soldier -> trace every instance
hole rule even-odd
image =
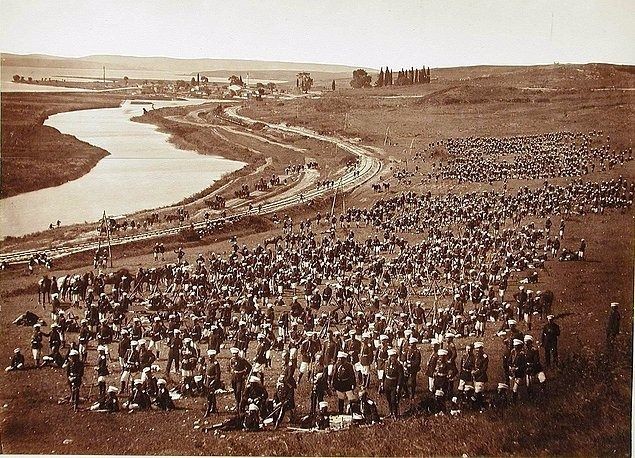
[[[509,361],[510,384],[512,391],[512,400],[515,405],[518,399],[518,390],[520,385],[526,374],[526,358],[523,349],[523,341],[515,338],[512,343],[513,347],[510,354]]]
[[[140,369],[139,361],[138,342],[134,340],[130,342],[130,347],[126,353],[124,357],[124,363],[122,373],[120,378],[121,388],[122,393],[126,392],[127,386],[130,382],[131,376],[138,372]]]
[[[174,410],[176,408],[174,403],[167,388],[167,381],[163,378],[157,380],[157,395],[155,401],[155,403],[159,409],[166,411]]]
[[[258,406],[260,412],[264,417],[267,405],[268,393],[261,383],[261,379],[253,374],[248,380],[248,384],[242,396],[241,403],[239,408],[240,412],[246,412],[248,407],[249,406],[254,404]]]
[[[49,347],[52,354],[58,353],[62,343],[62,336],[60,332],[60,326],[56,323],[51,323],[51,331],[49,334]]]
[[[118,390],[115,386],[110,386],[107,391],[106,397],[103,403],[103,410],[106,410],[108,412],[117,412],[120,410],[118,398],[117,396]]]
[[[437,390],[441,390],[445,393],[447,390],[448,380],[450,368],[449,363],[447,359],[448,351],[444,349],[440,349],[436,352],[438,357],[433,377],[434,381],[434,385],[435,393]]]
[[[352,364],[348,361],[349,356],[348,353],[340,351],[337,355],[337,362],[334,368],[332,378],[332,384],[333,388],[336,392],[338,399],[338,413],[343,415],[344,411],[345,401],[347,398],[349,402],[357,399],[353,391],[356,386],[356,381],[355,372]]]
[[[80,360],[78,351],[73,349],[69,353],[69,360],[66,367],[67,371],[67,377],[71,393],[70,400],[74,410],[77,411],[80,399],[80,389],[84,372],[84,363]]]
[[[441,344],[436,339],[432,339],[431,343],[433,348],[432,347],[432,352],[428,360],[426,367],[426,375],[428,378],[428,389],[432,394],[435,391],[434,386],[434,374],[437,363],[438,357],[437,353]]]
[[[24,369],[24,365],[25,361],[24,355],[21,354],[21,348],[15,348],[12,356],[10,359],[10,365],[5,368],[5,372],[16,370],[20,370]]]
[[[540,354],[537,348],[533,347],[533,337],[530,335],[525,335],[524,339],[526,360],[526,379],[527,393],[530,400],[533,396],[533,387],[537,379],[541,391],[544,388],[544,384],[546,380],[545,374],[544,374],[540,360]]]
[[[217,413],[216,394],[216,390],[220,388],[221,384],[221,370],[220,365],[216,359],[217,354],[216,350],[211,349],[207,351],[208,361],[206,362],[205,373],[205,381],[207,402],[206,411],[204,417],[211,415],[213,413]]]
[[[607,325],[607,347],[611,350],[617,337],[620,331],[620,323],[621,317],[620,313],[618,309],[619,303],[613,301],[610,306],[610,313]]]
[[[183,393],[187,394],[191,394],[191,390],[193,386],[193,382],[194,372],[198,358],[198,354],[192,344],[192,339],[188,337],[183,339],[183,344],[180,355],[181,363],[181,370]]]
[[[386,363],[388,359],[389,341],[389,337],[383,333],[380,337],[380,345],[376,352],[375,361],[379,383],[379,387],[378,391],[380,394],[383,393],[384,387],[384,374]]]
[[[289,385],[283,374],[278,379],[273,399],[273,403],[274,411],[278,409],[278,414],[275,421],[275,428],[277,428],[284,418],[286,412],[290,412],[290,421],[293,422],[295,417],[295,383]]]
[[[180,329],[174,329],[173,334],[168,341],[168,359],[166,368],[166,372],[168,375],[168,379],[172,368],[173,362],[175,367],[175,372],[179,372],[180,362],[180,351],[182,344],[182,340],[180,336]]]
[[[473,377],[472,372],[474,369],[474,362],[475,358],[472,345],[467,345],[465,348],[465,352],[462,356],[460,361],[459,370],[459,374],[458,391],[463,392],[465,385],[471,385],[473,382]]]
[[[319,410],[315,419],[315,427],[320,430],[327,430],[330,426],[330,417],[328,411],[328,402],[322,400],[319,404]]]
[[[82,319],[80,323],[80,328],[78,340],[79,345],[78,350],[80,356],[83,361],[86,361],[88,350],[87,352],[89,342],[91,339],[91,332],[89,328],[87,319]]]
[[[485,386],[488,380],[488,364],[489,362],[488,355],[484,353],[484,344],[481,342],[475,342],[474,347],[475,351],[474,364],[474,368],[472,371],[472,376],[474,383],[475,404],[477,409],[482,409],[484,406],[484,398]]]
[[[133,383],[133,387],[130,394],[128,401],[124,406],[130,410],[145,410],[151,407],[152,402],[149,396],[143,387],[143,383],[141,379],[135,379]]]
[[[251,371],[252,367],[250,363],[239,355],[240,350],[233,346],[230,350],[231,355],[229,367],[232,378],[231,382],[236,404],[236,411],[239,411],[242,401],[242,397],[245,386],[245,379]]]
[[[384,375],[382,382],[389,407],[389,414],[392,418],[396,418],[399,414],[399,394],[404,378],[404,370],[402,365],[398,359],[397,350],[391,348],[387,351],[388,359],[385,366]]]
[[[548,323],[543,327],[541,343],[545,354],[545,366],[549,367],[553,358],[553,364],[558,365],[558,338],[560,334],[560,328],[558,324],[554,322],[554,315],[548,315],[547,317]]]
[[[328,391],[328,375],[323,372],[319,372],[315,374],[313,380],[313,384],[311,394],[311,404],[310,411],[311,415],[314,415],[320,402],[324,400],[325,395]]]
[[[306,331],[306,339],[301,343],[300,348],[301,361],[299,369],[298,383],[300,383],[305,373],[309,373],[310,378],[311,364],[314,359],[315,355],[320,349],[320,343],[316,339],[314,333],[310,331]]]
[[[38,368],[40,367],[40,360],[42,345],[43,336],[47,335],[41,331],[41,324],[37,323],[33,325],[33,333],[31,339],[31,345],[33,358],[35,362],[35,367]]]
[[[407,387],[406,392],[406,397],[409,393],[411,399],[414,399],[416,391],[418,373],[421,369],[421,352],[417,347],[418,339],[411,337],[409,339],[409,347],[406,359],[406,375],[405,373]]]
[[[373,361],[373,358],[375,351],[373,344],[370,340],[371,336],[370,333],[365,333],[361,336],[363,340],[360,352],[360,358],[359,365],[360,363],[361,380],[362,386],[367,388],[370,383],[370,367]]]
[[[259,408],[256,404],[250,404],[244,417],[242,426],[244,431],[257,431],[262,430],[263,426],[260,415]]]

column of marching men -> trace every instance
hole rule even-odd
[[[72,406],[78,408],[81,384],[94,378],[98,399],[93,409],[111,411],[122,406],[129,410],[174,409],[174,394],[206,397],[206,416],[219,411],[216,395],[232,387],[234,421],[252,430],[268,418],[279,424],[287,413],[296,420],[295,391],[302,385],[310,386],[309,415],[316,425],[326,425],[328,412],[354,412],[362,421],[377,422],[380,415],[370,393],[385,396],[390,416],[397,417],[404,399],[424,395],[416,408],[431,413],[476,410],[517,401],[520,391],[533,399],[546,385],[545,367],[556,363],[559,328],[552,312],[553,292],[529,290],[547,260],[560,257],[553,240],[564,242],[565,217],[630,209],[635,188],[622,178],[603,182],[574,182],[562,187],[546,183],[540,189],[521,188],[515,195],[492,192],[440,197],[407,193],[377,202],[369,209],[349,209],[343,219],[317,217],[303,222],[297,230],[290,218],[285,217],[283,234],[268,246],[242,247],[233,239],[230,256],[199,256],[189,265],[183,250],[175,250],[178,262],[157,268],[142,269],[137,273],[67,275],[62,282],[52,279],[48,298],[52,308],[50,332],[36,325],[30,344],[35,364],[66,368]],[[493,387],[484,337],[501,336],[503,378]],[[507,290],[513,275],[527,273],[514,295]],[[352,227],[371,228],[376,235],[359,241]],[[24,357],[16,351],[8,369],[24,367]],[[562,216],[559,233],[551,235],[553,215]],[[545,225],[521,222],[528,216],[545,218]],[[271,396],[266,387],[266,375],[277,380]],[[619,313],[613,305],[612,323],[619,329]],[[48,338],[50,354],[41,356],[44,338]],[[67,297],[74,307],[63,311],[62,302]],[[539,318],[543,327],[537,334],[532,325]],[[574,250],[583,260],[585,244]],[[95,347],[97,359],[88,356]],[[337,404],[327,404],[331,394]]]

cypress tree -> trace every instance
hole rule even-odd
[[[384,84],[384,74],[383,67],[382,67],[379,74],[377,84],[378,87],[382,87]]]

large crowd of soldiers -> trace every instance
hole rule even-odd
[[[379,200],[367,208],[350,208],[338,216],[312,218],[297,225],[285,215],[283,233],[268,246],[246,247],[232,237],[230,255],[214,253],[188,261],[182,249],[175,250],[177,261],[154,270],[151,280],[136,284],[132,277],[107,286],[102,273],[95,274],[90,288],[75,298],[72,309],[66,309],[53,292],[50,332],[45,333],[40,324],[35,324],[30,344],[35,365],[66,368],[72,406],[78,408],[86,367],[93,366],[99,399],[91,408],[98,411],[174,409],[176,398],[205,397],[204,416],[221,414],[217,396],[233,392],[232,417],[221,425],[256,430],[267,424],[279,425],[288,413],[291,422],[307,421],[311,427],[328,428],[330,414],[349,414],[359,422],[378,422],[380,406],[370,395],[385,396],[386,415],[395,418],[404,414],[402,404],[408,398],[409,411],[432,414],[474,411],[516,403],[521,395],[533,399],[543,393],[551,366],[558,364],[559,329],[553,308],[553,292],[538,290],[539,276],[547,261],[558,257],[565,241],[565,220],[572,215],[628,210],[632,205],[635,185],[620,178],[602,182],[574,180],[567,184],[520,188],[515,194],[495,191],[440,195],[407,192]],[[503,346],[500,372],[493,376],[485,340],[499,337]],[[606,338],[611,343],[619,331],[619,313],[614,302]],[[564,133],[534,137],[548,144],[576,140]],[[528,147],[514,139],[487,148],[504,149],[512,146],[533,151],[533,136]],[[7,371],[25,368],[25,358],[17,348]],[[483,148],[482,143],[471,139],[464,148]],[[562,219],[557,233],[550,219],[556,217]],[[365,238],[355,235],[362,227],[372,234]],[[299,416],[298,405],[308,407],[305,417]],[[49,353],[43,357],[44,339],[48,339]],[[303,394],[302,402],[296,404],[296,391]],[[570,175],[560,168],[554,174]]]

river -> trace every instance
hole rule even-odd
[[[44,124],[108,151],[110,155],[101,160],[90,172],[76,180],[57,186],[26,193],[0,200],[0,237],[19,236],[48,229],[50,223],[60,220],[63,225],[98,221],[105,210],[108,215],[117,216],[176,203],[208,187],[223,176],[244,166],[243,162],[228,160],[217,156],[205,155],[178,149],[168,141],[169,135],[158,131],[157,126],[130,121],[132,117],[142,114],[144,108],[151,109],[150,101],[144,104],[126,101],[120,107],[74,111],[56,114],[49,117]],[[185,101],[152,101],[155,108],[203,103],[204,99]]]

